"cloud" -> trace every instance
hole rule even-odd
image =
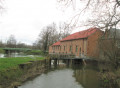
[[[0,18],[0,35],[1,39],[7,39],[11,34],[15,35],[16,39],[19,41],[24,42],[30,44],[32,44],[37,38],[40,32],[42,27],[49,24],[53,22],[55,22],[57,23],[61,21],[65,21],[72,16],[73,13],[71,9],[67,9],[67,12],[63,12],[57,9],[56,2],[57,4],[56,0],[6,0],[6,8],[7,12],[2,16]]]

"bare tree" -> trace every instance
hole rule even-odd
[[[120,34],[120,29],[110,29],[110,30],[106,32],[104,36],[102,36],[99,40],[100,55],[100,59],[102,59],[102,60],[111,62],[112,66],[113,66],[117,69],[119,65],[120,59],[120,52],[119,54],[120,50],[120,39],[119,32]]]
[[[114,25],[119,24],[120,18],[119,13],[120,15],[119,7],[120,9],[119,5],[120,7],[120,1],[118,0],[57,0],[61,3],[65,2],[64,3],[64,5],[73,5],[74,8],[75,5],[74,4],[79,1],[79,4],[76,5],[82,5],[83,3],[83,7],[78,8],[78,13],[71,19],[70,24],[73,26],[80,26],[79,22],[80,24],[81,22],[82,27],[83,25],[86,26],[91,26],[89,27],[93,26],[91,27],[95,26],[103,29],[107,29],[111,27],[112,26],[116,26]],[[88,19],[86,20],[82,20],[82,22],[80,21],[81,19],[84,15],[82,14],[86,14],[88,15],[89,13],[89,16],[85,17]]]
[[[0,43],[0,47],[3,48],[5,45],[2,41],[1,39]]]
[[[43,28],[40,34],[39,33],[38,45],[41,45],[43,51],[46,52],[48,48],[48,46],[55,42],[56,38],[57,30],[56,32],[57,28],[56,30],[56,24],[54,23],[52,24],[47,26]]]
[[[59,26],[59,31],[58,29],[59,33],[59,40],[61,40],[63,38],[67,37],[69,34],[70,36],[70,34],[72,30],[69,24],[68,24],[64,22],[65,23],[60,23]]]
[[[118,0],[79,0],[79,3],[85,4],[84,5],[82,9],[78,8],[79,10],[78,9],[78,14],[77,14],[71,19],[70,23],[73,27],[76,26],[81,26],[82,25],[83,26],[96,27],[102,29],[100,30],[104,30],[104,34],[103,34],[105,37],[106,33],[107,32],[111,29],[117,30],[115,29],[120,27],[120,9],[119,11],[120,7],[120,1]],[[78,0],[58,0],[60,4],[61,3],[64,3],[64,5],[71,5],[76,6],[74,5],[75,3],[73,2],[78,2]],[[80,22],[81,17],[81,15],[84,16],[81,14],[88,14],[89,12],[89,16],[85,18],[88,19],[84,21],[86,22],[82,21],[84,22]],[[114,44],[116,44],[116,38],[114,35]],[[78,23],[81,23],[81,25],[80,24]]]
[[[40,46],[42,46],[40,42],[41,41],[37,39],[32,45],[32,48],[35,49],[42,49],[42,47]]]
[[[15,35],[10,35],[8,40],[7,41],[7,47],[14,48],[16,48],[16,44],[17,42],[14,36]]]
[[[18,42],[16,45],[17,48],[29,48],[27,47],[29,46],[24,43]]]
[[[69,35],[71,31],[70,30],[70,26],[69,28],[68,24],[64,23],[62,23],[58,26],[60,27],[58,29],[55,23],[53,23],[49,25],[45,27],[44,27],[39,35],[39,37],[36,42],[35,44],[34,42],[34,47],[38,48],[37,47],[39,48],[37,49],[42,49],[43,51],[47,51],[49,46],[56,42]]]

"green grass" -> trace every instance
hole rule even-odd
[[[4,50],[0,48],[0,53],[4,53],[5,51]]]
[[[13,82],[18,81],[19,82],[20,81],[21,83],[20,79],[21,81],[20,77],[21,79],[24,74],[24,77],[27,71],[19,68],[19,64],[28,63],[26,62],[33,61],[44,60],[44,57],[13,57],[9,58],[0,58],[0,84],[1,84],[6,87],[3,88],[8,88],[6,86],[12,83]]]
[[[16,69],[17,68],[19,64],[21,64],[31,61],[39,60],[43,60],[45,58],[43,57],[14,57],[10,58],[0,58],[0,71],[5,71],[9,69]],[[33,60],[33,58],[34,58],[34,59]]]
[[[44,56],[48,55],[48,52],[46,52],[39,50],[32,50],[28,51],[23,52],[28,55],[39,55]]]
[[[42,55],[44,53],[40,50],[32,50],[30,51],[23,52],[26,54],[31,55]]]

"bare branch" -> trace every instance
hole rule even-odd
[[[116,0],[116,2],[118,5],[119,7],[120,5],[120,1],[118,0]]]

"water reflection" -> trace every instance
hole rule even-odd
[[[97,76],[97,72],[98,70],[92,68],[94,67],[89,66],[85,66],[80,69],[74,69],[74,75],[73,75],[78,83],[80,84],[85,88],[100,88],[100,84]],[[91,67],[91,68],[90,69],[90,67]]]
[[[93,69],[93,65],[92,67],[90,66],[75,66],[68,68],[64,65],[65,66],[58,66],[58,68],[56,69],[50,69],[48,72],[41,75],[32,80],[28,81],[18,88],[100,88],[99,86],[99,82],[97,78],[97,71],[98,71],[97,69]]]

